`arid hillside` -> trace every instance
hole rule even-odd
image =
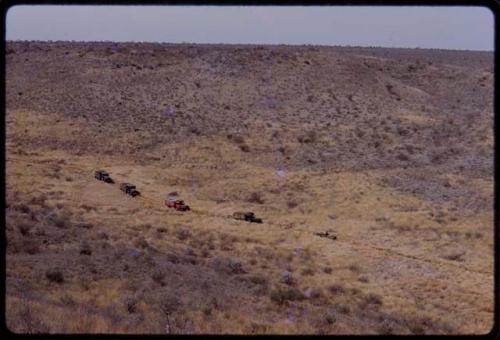
[[[493,56],[492,52],[305,46],[200,45],[136,43],[8,42],[6,47],[7,299],[7,326],[15,332],[91,333],[376,334],[486,334],[493,325]],[[182,212],[166,207],[163,200],[169,192],[176,192],[193,210]],[[237,211],[253,211],[263,224],[235,220],[230,216]],[[132,198],[118,190],[121,182],[135,183],[142,196]],[[116,184],[95,180],[94,170],[106,169]],[[337,238],[320,237],[325,231]]]

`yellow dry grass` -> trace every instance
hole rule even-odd
[[[248,124],[252,133],[244,133],[244,142],[237,142],[224,134],[190,135],[174,142],[145,145],[156,137],[154,132],[142,130],[127,133],[104,126],[91,125],[83,118],[69,118],[63,113],[46,113],[24,109],[7,110],[7,145],[6,156],[7,202],[12,213],[7,228],[7,325],[13,332],[92,333],[329,334],[417,333],[487,334],[493,325],[493,209],[467,208],[468,196],[451,201],[435,201],[384,183],[383,179],[397,178],[402,170],[396,167],[347,171],[340,167],[289,167],[285,176],[277,176],[277,168],[266,163],[279,163],[287,157],[287,149],[301,150],[300,136],[314,130],[317,148],[343,147],[354,152],[356,139],[342,140],[323,131],[320,123],[268,121],[242,114],[238,124]],[[492,199],[493,178],[443,172],[432,178],[451,187]],[[391,116],[416,128],[443,124],[444,118],[401,105]],[[214,258],[239,258],[246,273],[225,276],[214,269]],[[422,90],[391,79],[401,96],[425,104],[430,95]],[[284,271],[293,271],[294,287],[308,297],[279,303],[280,294],[294,294],[280,280]],[[193,210],[185,213],[166,208],[163,201],[167,193],[176,191]],[[252,83],[244,79],[224,83],[217,89],[230,97],[235,90],[252,92]],[[234,211],[252,211],[265,222],[258,224],[231,219]],[[385,130],[380,126],[382,143],[398,148],[398,128]],[[278,102],[276,117],[293,113],[308,119],[309,112]],[[134,199],[119,191],[120,182],[134,183],[143,195]],[[344,120],[334,126],[335,133],[360,133],[357,124]],[[164,299],[175,297],[186,307],[168,313],[162,310]],[[94,180],[95,169],[106,169],[117,183],[112,185]],[[45,270],[57,266],[65,275],[63,284],[48,280]],[[275,129],[280,131],[283,152],[271,152],[278,148],[268,137]],[[368,79],[383,87],[390,79],[367,70]],[[82,240],[92,243],[93,256],[79,254]],[[336,241],[314,235],[329,230],[337,235]],[[425,176],[433,167],[432,163],[414,170]],[[345,75],[357,64],[345,64],[338,73]],[[386,58],[366,57],[370,63],[386,63]],[[323,102],[331,99],[326,90],[316,96]],[[493,136],[488,134],[480,143],[491,145]],[[204,91],[208,97],[220,95],[207,87]],[[31,252],[28,238],[40,243]],[[250,155],[265,155],[258,161],[248,161]],[[186,100],[184,111],[197,109]],[[130,255],[131,250],[141,253],[139,261]],[[47,198],[40,204],[32,202],[44,194]],[[186,98],[194,97],[195,90],[187,89]],[[249,145],[250,152],[241,151],[240,145]],[[32,229],[22,232],[23,224],[29,224]],[[177,67],[189,66],[184,60]],[[91,227],[77,226],[83,222]],[[354,100],[366,100],[360,95]]]

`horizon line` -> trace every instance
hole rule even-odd
[[[331,45],[311,44],[303,43],[305,44],[275,43],[217,43],[185,42],[177,42],[155,41],[139,41],[135,40],[125,41],[101,40],[21,40],[23,39],[10,40],[6,39],[5,43],[64,43],[76,44],[81,43],[102,43],[125,44],[157,44],[180,45],[218,45],[241,46],[263,46],[270,47],[274,46],[285,47],[316,47],[351,48],[363,48],[396,49],[408,49],[448,51],[479,52],[495,52],[495,49],[491,50],[481,50],[459,49],[423,47],[376,46],[370,45],[371,46],[353,45]]]

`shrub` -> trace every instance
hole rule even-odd
[[[137,309],[137,300],[134,298],[128,297],[130,298],[126,298],[124,302],[126,309],[128,313],[135,313]]]
[[[408,327],[410,331],[414,334],[418,335],[422,335],[425,334],[425,327],[419,322],[415,320],[412,320],[414,321],[408,323]]]
[[[71,307],[76,305],[76,301],[69,295],[66,293],[60,297],[60,302],[64,305]]]
[[[93,228],[93,224],[92,223],[88,223],[82,222],[83,223],[79,223],[75,226],[79,228],[89,229]]]
[[[164,314],[168,315],[178,310],[181,306],[181,301],[175,296],[171,295],[167,295],[167,296],[162,297],[160,303],[160,308]]]
[[[265,202],[261,196],[261,194],[257,192],[253,192],[247,200],[247,201],[251,203],[264,204]]]
[[[303,143],[313,143],[316,141],[317,137],[315,131],[309,131],[307,134],[298,136],[297,138],[298,142]]]
[[[438,331],[444,332],[446,334],[451,334],[456,333],[456,329],[454,329],[451,325],[441,322],[437,320],[433,320],[427,317],[419,317],[417,318],[413,318],[405,321],[406,325],[413,334],[425,334],[427,330],[430,333],[438,333]]]
[[[288,285],[292,285],[294,281],[293,277],[291,272],[287,271],[286,271],[281,274],[280,282],[284,283]]]
[[[372,293],[371,293],[364,297],[364,298],[362,302],[361,303],[362,307],[366,307],[370,305],[381,306],[383,302],[382,303],[382,298],[380,295]]]
[[[186,247],[185,252],[185,253],[187,256],[196,257],[197,255],[194,249],[190,247]]]
[[[208,305],[203,307],[202,311],[205,316],[211,316],[212,314],[213,307],[210,305]]]
[[[80,244],[80,255],[86,255],[90,256],[92,253],[91,247],[89,243],[86,241],[82,241]]]
[[[240,135],[228,135],[229,140],[230,139],[237,144],[245,144],[245,138]],[[229,137],[230,136],[232,137]]]
[[[403,153],[399,153],[396,158],[401,161],[409,161],[409,157],[405,154]]]
[[[31,211],[30,207],[27,205],[23,203],[19,204],[16,204],[14,207],[14,209],[26,214],[29,214]]]
[[[21,222],[18,226],[18,229],[20,233],[24,236],[26,236],[30,231],[32,227],[32,225],[25,222]]]
[[[32,255],[36,254],[40,252],[40,247],[38,242],[34,240],[25,240],[23,243],[23,250],[28,254]]]
[[[20,308],[15,311],[12,315],[7,322],[12,324],[8,327],[12,330],[17,333],[47,333],[50,331],[48,326],[43,321],[39,319],[30,303],[27,299],[23,299]]]
[[[249,281],[253,283],[253,284],[260,285],[265,285],[268,283],[268,279],[265,276],[257,274],[249,277]]]
[[[325,314],[325,321],[330,325],[332,325],[336,323],[337,319],[334,311],[332,310],[328,310]]]
[[[250,149],[248,145],[244,144],[243,145],[239,145],[241,146],[239,147],[242,152],[250,152]]]
[[[144,249],[148,247],[149,245],[149,244],[144,237],[145,236],[141,236],[137,238],[136,238],[134,242],[134,246],[139,248],[139,247]]]
[[[189,130],[189,132],[196,135],[200,135],[201,133],[201,131],[197,128],[195,127],[191,127]]]
[[[68,221],[69,223],[69,218],[65,215],[58,215],[57,213],[53,212],[51,212],[47,217],[47,221],[48,221],[58,228],[66,228],[69,226]]]
[[[336,295],[337,294],[341,294],[345,292],[345,288],[342,286],[338,284],[333,284],[328,288],[331,293]]]
[[[58,269],[48,269],[45,274],[47,279],[51,282],[59,283],[59,284],[64,282],[64,280],[63,273]]]
[[[98,210],[95,207],[89,206],[85,204],[82,204],[80,207],[86,211],[89,212],[91,210],[95,210],[93,211]]]
[[[350,308],[349,306],[344,304],[339,304],[339,303],[335,305],[336,310],[340,313],[345,314],[349,314],[350,312]]]
[[[80,287],[86,291],[88,291],[91,287],[91,278],[90,280],[87,276],[83,276],[81,277],[80,277],[78,282],[79,282]]]
[[[264,334],[269,332],[270,325],[257,323],[252,321],[249,327],[249,334]]]
[[[407,129],[399,127],[398,129],[397,127],[397,133],[401,136],[406,136],[410,133],[409,132]]]
[[[350,265],[349,265],[348,269],[353,272],[360,272],[360,270],[359,266],[355,265],[357,264],[352,264]]]
[[[104,232],[101,232],[97,234],[97,236],[99,239],[108,240],[109,238],[108,234]]]
[[[191,232],[189,230],[185,229],[179,229],[176,233],[177,238],[182,241],[186,240],[187,239],[192,236]]]
[[[333,270],[330,266],[325,267],[323,268],[323,272],[327,274],[331,274]]]
[[[206,257],[210,256],[210,252],[208,248],[204,246],[204,247],[201,248],[201,256],[205,258],[208,258]]]
[[[229,258],[225,261],[226,263],[227,268],[230,272],[231,273],[235,274],[238,273],[242,273],[243,271],[242,265],[240,259],[232,257],[230,258]]]
[[[160,270],[157,270],[153,272],[151,276],[154,281],[162,285],[164,284],[163,280],[165,276],[165,274],[164,272]]]
[[[322,290],[320,289],[309,289],[303,294],[308,298],[313,299],[317,299],[323,296]]]
[[[167,261],[168,261],[175,264],[180,262],[180,260],[178,256],[176,254],[172,253],[168,253],[167,256]]]
[[[304,296],[301,291],[296,288],[292,287],[289,287],[285,289],[278,289],[271,291],[270,296],[271,300],[279,304],[282,304],[288,301],[304,300]]]
[[[362,275],[358,277],[358,281],[365,283],[368,283],[369,281],[368,277],[364,275]]]
[[[300,273],[305,276],[310,276],[314,275],[315,272],[314,271],[312,268],[307,268],[305,269]]]
[[[244,273],[240,259],[233,257],[216,257],[213,261],[214,266],[216,271],[222,272],[230,274],[235,274]]]
[[[48,198],[46,194],[42,194],[36,197],[33,197],[30,201],[30,203],[36,205],[45,206],[45,202]]]
[[[388,320],[383,320],[381,324],[377,327],[377,333],[383,335],[388,335],[393,334],[394,330],[392,325],[391,324]]]

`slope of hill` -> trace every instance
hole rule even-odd
[[[468,334],[489,332],[493,319],[493,56],[492,52],[303,46],[202,45],[130,43],[8,42],[6,50],[7,218],[7,325],[15,332],[224,333],[309,333],[313,334],[408,333]],[[135,183],[145,199],[128,198],[114,186],[94,180],[93,170],[105,168],[117,182]],[[193,208],[193,212],[175,212],[162,205],[165,194],[175,190]],[[251,224],[227,218],[236,210],[254,211],[265,223]],[[334,230],[337,240],[319,237],[313,233]]]

